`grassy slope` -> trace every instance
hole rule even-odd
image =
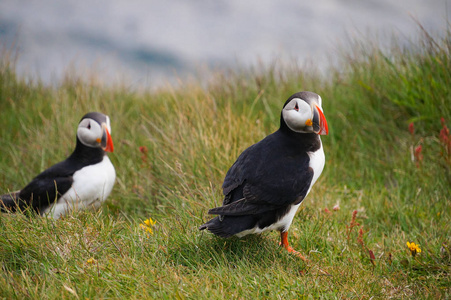
[[[110,114],[116,151],[110,156],[118,174],[116,186],[101,211],[77,213],[57,221],[20,215],[1,215],[0,220],[0,296],[7,298],[227,298],[290,298],[314,296],[328,298],[404,298],[409,297],[450,298],[451,166],[445,159],[439,138],[441,116],[451,128],[451,65],[449,40],[432,40],[425,35],[416,49],[407,50],[396,47],[386,55],[374,47],[343,54],[342,68],[331,69],[327,79],[311,71],[272,67],[262,72],[240,72],[217,75],[205,89],[196,84],[187,84],[182,88],[165,88],[155,92],[137,91],[122,87],[108,88],[70,78],[56,89],[18,79],[5,54],[0,71],[0,122],[2,145],[0,149],[0,184],[2,192],[20,188],[36,174],[72,152],[76,125],[84,112],[96,110]],[[245,148],[277,129],[281,106],[289,95],[300,90],[313,90],[321,95],[331,134],[323,139],[327,159],[325,171],[294,220],[289,237],[291,245],[310,257],[308,265],[277,248],[278,236],[275,232],[239,239],[219,239],[196,228],[209,218],[206,210],[222,202],[220,186],[227,170]],[[419,168],[411,159],[410,148],[422,144],[424,157]],[[138,224],[150,216],[157,221],[152,235],[145,232]],[[423,251],[413,258],[406,247],[407,240],[419,243]],[[413,121],[416,129],[415,136],[409,135],[408,124]],[[350,228],[353,210],[358,210],[355,227]],[[318,268],[328,271],[332,276],[322,276]],[[140,146],[146,146],[147,154],[140,152]],[[341,210],[331,211],[338,202]]]

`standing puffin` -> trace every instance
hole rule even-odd
[[[325,157],[320,136],[328,134],[327,122],[322,110],[321,104],[322,100],[320,96],[312,92],[304,91],[291,95],[284,104],[281,114],[279,129],[262,140],[246,149],[227,172],[223,185],[224,200],[222,206],[209,210],[209,214],[219,215],[201,226],[200,230],[207,229],[214,234],[225,238],[233,236],[241,237],[250,234],[255,234],[270,230],[278,230],[281,234],[281,245],[290,252],[295,254],[305,260],[303,256],[288,245],[287,233],[296,212],[303,201],[322,172],[325,162]]]
[[[92,206],[97,207],[106,199],[112,190],[116,175],[114,167],[105,152],[113,152],[113,142],[110,134],[111,130],[109,117],[101,113],[91,112],[83,116],[78,126],[75,150],[67,159],[52,166],[38,175],[26,186],[22,190],[0,196],[0,208],[2,212],[21,210],[30,207],[40,215],[51,216],[56,219],[65,214],[70,210],[84,209]]]

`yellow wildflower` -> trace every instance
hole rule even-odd
[[[153,218],[150,218],[144,221],[144,223],[145,225],[150,226],[154,226],[156,223],[157,222],[151,219]]]
[[[88,264],[93,264],[97,261],[95,259],[91,257],[91,259],[90,257],[87,261]]]
[[[149,218],[142,223],[140,225],[141,228],[151,234],[153,234],[153,231],[151,227],[155,225],[156,223],[157,222],[151,219],[153,218]]]
[[[144,230],[151,234],[153,234],[153,231],[151,227],[147,226],[144,224],[140,224],[140,227]]]
[[[419,249],[419,244],[415,244],[414,242],[410,243],[411,242],[407,242],[407,245],[410,250],[413,257],[418,253],[422,252],[421,251],[420,247]]]

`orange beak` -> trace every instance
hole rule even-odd
[[[114,148],[113,141],[109,132],[105,124],[102,124],[103,130],[104,128],[104,133],[101,141],[102,149],[107,152],[113,152],[114,150]]]
[[[327,135],[328,133],[328,125],[325,117],[321,109],[321,108],[316,105],[315,106],[313,110],[314,110],[314,115],[313,122],[314,132],[320,135]]]

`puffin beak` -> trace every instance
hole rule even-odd
[[[327,135],[328,133],[328,127],[326,119],[321,109],[321,108],[316,105],[314,105],[313,109],[313,113],[314,115],[312,124],[314,132],[320,135]]]
[[[102,124],[103,132],[101,143],[102,149],[107,152],[113,152],[114,150],[113,140],[112,139],[107,127],[105,123]]]

